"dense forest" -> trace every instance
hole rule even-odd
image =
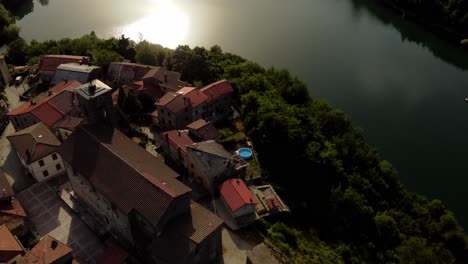
[[[145,64],[165,66],[172,70],[181,72],[184,80],[200,86],[224,78],[232,83],[236,92],[236,99],[247,133],[255,145],[264,172],[276,187],[291,209],[291,214],[286,217],[260,222],[259,227],[281,251],[295,263],[468,263],[468,239],[453,213],[439,200],[429,200],[422,196],[408,191],[401,184],[397,172],[388,161],[379,156],[378,151],[367,144],[361,130],[353,125],[350,117],[321,100],[314,99],[309,93],[306,84],[285,70],[266,68],[233,54],[225,52],[217,45],[210,48],[181,46],[173,50],[145,41],[136,43],[123,36],[119,38],[101,39],[92,32],[79,38],[26,43],[23,39],[17,38],[10,43],[6,62],[17,65],[37,63],[42,54],[70,54],[91,56],[94,64],[106,67],[109,62],[125,59]],[[14,24],[14,18],[0,6],[2,29]],[[425,1],[408,1],[408,6],[425,5],[425,10],[431,5]]]
[[[436,26],[437,29],[441,29],[453,37],[458,38],[463,38],[468,39],[468,0],[376,0],[379,2],[387,4],[400,10],[404,16],[411,16],[423,22],[423,24],[428,25]]]

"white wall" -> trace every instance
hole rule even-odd
[[[30,172],[37,181],[40,182],[51,179],[52,178],[65,172],[65,168],[62,160],[59,154],[58,154],[54,152],[49,155],[28,165],[27,167]],[[44,177],[43,173],[46,169],[50,175]],[[44,165],[40,167],[39,162],[40,160],[44,160]],[[57,159],[55,161],[52,157],[54,153],[57,155]],[[56,167],[57,163],[58,165],[59,163],[61,168],[58,171]]]

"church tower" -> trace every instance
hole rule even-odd
[[[97,79],[96,79],[88,83],[82,85],[74,89],[79,103],[81,112],[84,118],[86,124],[93,124],[108,123],[116,126],[116,116],[114,108],[113,110],[112,94],[112,90],[109,86]]]

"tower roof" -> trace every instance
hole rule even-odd
[[[89,100],[111,91],[112,89],[107,85],[101,81],[97,79],[94,80],[88,83],[86,83],[74,89],[77,94],[86,99]]]

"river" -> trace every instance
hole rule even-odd
[[[218,43],[225,51],[233,52],[267,66],[286,68],[308,83],[311,94],[318,98],[322,98],[351,115],[356,125],[362,128],[369,142],[378,148],[383,157],[393,163],[400,173],[402,180],[410,190],[441,199],[455,212],[462,223],[468,228],[468,206],[464,201],[468,199],[467,185],[468,145],[468,105],[463,101],[468,94],[468,52],[461,50],[434,36],[417,25],[403,20],[391,11],[375,5],[371,0],[292,0],[286,1],[264,0],[249,1],[207,0],[137,0],[131,1],[109,0],[42,0],[46,5],[31,1],[22,14],[18,14],[22,37],[29,41],[33,39],[41,40],[80,36],[93,30],[101,37],[124,34],[137,41],[140,37],[173,48],[180,44],[197,45],[209,47]]]

